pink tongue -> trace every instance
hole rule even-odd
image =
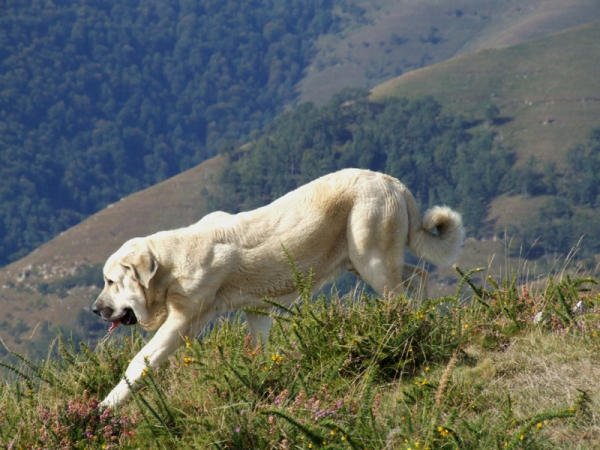
[[[111,324],[110,329],[109,327],[109,332],[111,332],[115,329],[117,328],[120,323],[120,321],[113,321]]]

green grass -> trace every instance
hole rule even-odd
[[[251,348],[242,312],[230,320],[221,320],[199,340],[192,340],[157,371],[149,370],[143,378],[142,387],[124,407],[115,411],[97,409],[98,403],[117,382],[132,356],[140,350],[145,340],[134,328],[130,337],[118,340],[107,339],[94,350],[58,337],[54,345],[59,356],[37,364],[20,355],[20,364],[11,366],[13,379],[0,386],[0,446],[11,448],[91,448],[344,449],[426,449],[565,448],[590,448],[600,443],[598,352],[600,345],[597,294],[588,289],[596,284],[595,279],[565,277],[560,281],[550,281],[544,289],[534,293],[516,284],[516,275],[501,281],[488,278],[485,289],[472,281],[477,270],[464,273],[457,269],[462,279],[456,295],[428,300],[417,308],[402,297],[383,300],[355,292],[343,298],[321,296],[314,301],[309,301],[310,276],[296,278],[303,301],[287,309],[278,304],[267,349]],[[571,309],[581,300],[587,312],[576,315]],[[537,325],[532,322],[533,315],[545,310],[545,319]]]

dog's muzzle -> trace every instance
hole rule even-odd
[[[122,313],[115,317],[113,317],[114,311],[113,309],[108,307],[99,305],[96,302],[92,307],[92,312],[96,314],[106,321],[111,322],[115,325],[121,324],[124,325],[133,325],[137,323],[137,318],[135,314],[131,308],[127,308],[123,309]]]

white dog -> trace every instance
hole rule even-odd
[[[457,258],[465,236],[460,215],[446,207],[434,207],[421,218],[415,199],[405,186],[390,176],[365,170],[347,169],[320,178],[293,191],[264,207],[234,215],[218,212],[207,215],[197,223],[186,228],[156,233],[148,237],[131,239],[108,259],[104,267],[105,287],[93,306],[93,311],[112,324],[111,328],[138,323],[146,330],[158,330],[154,336],[132,360],[123,379],[102,402],[103,407],[116,407],[125,400],[146,366],[157,367],[182,345],[186,336],[193,337],[217,314],[242,308],[269,308],[261,299],[268,297],[289,305],[297,298],[292,272],[285,253],[284,247],[301,272],[315,271],[315,287],[319,287],[344,270],[356,273],[380,295],[397,293],[402,287],[408,287],[415,274],[417,283],[411,287],[423,296],[427,281],[426,271],[404,263],[405,246],[418,257],[438,265],[449,265]],[[270,318],[259,314],[246,314],[253,345],[259,345],[259,333],[266,340],[271,324]]]

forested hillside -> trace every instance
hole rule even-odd
[[[473,125],[457,115],[442,115],[442,105],[430,96],[415,100],[391,98],[376,103],[368,100],[366,91],[347,89],[334,96],[327,106],[319,108],[310,103],[300,105],[295,111],[283,114],[259,137],[242,151],[229,153],[231,163],[221,177],[222,194],[212,199],[213,207],[222,206],[233,212],[263,205],[304,183],[330,172],[346,167],[358,167],[381,171],[397,177],[409,187],[422,207],[448,203],[462,212],[469,231],[476,236],[486,233],[484,222],[489,202],[500,193],[508,191],[515,186],[516,179],[511,156],[494,137],[494,132],[483,130],[469,133]]]
[[[191,2],[184,0],[130,0],[74,2],[30,0],[3,2],[0,27],[0,266],[18,258],[71,225],[121,197],[174,175],[215,154],[224,142],[239,139],[270,121],[294,95],[294,86],[315,50],[314,39],[342,25],[332,12],[334,2],[343,10],[345,1],[322,0],[214,1]]]

